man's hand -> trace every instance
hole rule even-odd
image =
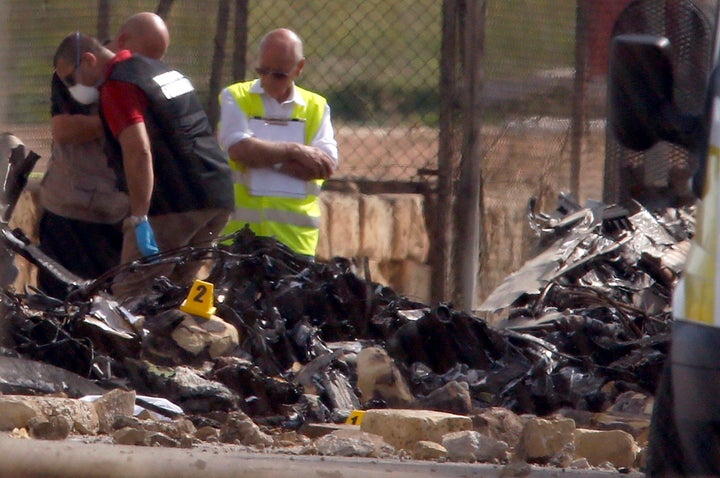
[[[328,179],[334,173],[335,165],[333,158],[320,148],[291,142],[273,142],[252,137],[237,142],[228,149],[230,159],[249,168],[274,168],[283,173],[305,181],[317,179]]]
[[[298,144],[294,144],[290,159],[282,163],[280,171],[303,180],[326,179],[332,176],[334,169],[334,164],[332,158],[326,153],[320,149],[315,147]]]
[[[159,253],[159,249],[155,241],[154,232],[150,223],[145,216],[145,219],[139,222],[135,226],[135,234],[137,247],[143,256],[147,256]]]

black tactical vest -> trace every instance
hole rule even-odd
[[[170,69],[161,61],[134,54],[130,59],[116,63],[112,69],[108,80],[126,82],[138,86],[148,97],[148,107],[144,117],[153,155],[154,185],[149,214],[153,215],[213,208],[234,209],[234,204],[231,171],[227,160],[217,142],[206,114],[194,89],[189,80],[179,72]],[[116,171],[121,188],[127,189],[122,163],[122,154],[119,141],[111,134],[103,116],[106,133],[106,152],[110,166]]]

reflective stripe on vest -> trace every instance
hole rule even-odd
[[[249,175],[238,169],[233,169],[232,173],[233,183],[237,184],[241,184],[248,188],[250,187],[250,180]],[[321,190],[322,184],[315,181],[306,181],[305,188],[305,192],[307,196],[319,196]]]
[[[320,216],[319,196],[323,180],[306,181],[306,198],[297,198],[266,196],[253,196],[249,193],[248,182],[248,175],[244,173],[245,168],[231,160],[235,197],[235,211],[222,234],[229,234],[247,225],[257,234],[264,236],[273,236],[299,254],[314,255],[319,238]],[[315,93],[296,87],[305,100],[306,105],[296,105],[292,114],[292,119],[303,119],[306,125],[305,138],[306,144],[310,144],[318,130],[325,110],[326,100]],[[248,118],[265,116],[261,96],[248,92],[254,81],[234,84],[229,89],[240,107]]]
[[[304,199],[292,199],[267,196],[251,196],[243,185],[235,184],[235,196],[238,204],[223,234],[229,234],[242,228],[247,224],[253,232],[261,236],[272,237],[283,243],[299,254],[314,256],[319,238],[320,214],[320,203],[315,196]]]
[[[236,208],[231,217],[233,221],[237,221],[242,224],[247,223],[260,223],[264,221],[293,224],[301,227],[316,228],[320,227],[320,217],[313,217],[288,211],[275,210],[271,209],[266,209],[260,210],[248,208]]]

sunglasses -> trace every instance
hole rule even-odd
[[[279,80],[285,80],[290,76],[291,72],[285,72],[274,70],[264,67],[256,67],[255,72],[260,76],[264,76],[271,75],[274,79]]]
[[[75,75],[77,68],[80,66],[81,58],[80,33],[81,32],[76,31],[75,37],[76,47],[76,59],[74,67],[72,72],[65,77],[60,80],[67,86],[71,87],[75,85]]]

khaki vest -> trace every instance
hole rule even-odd
[[[115,173],[108,165],[103,149],[104,140],[99,139],[81,144],[61,144],[54,142],[52,148],[52,154],[47,171],[43,178],[40,189],[40,200],[43,207],[55,214],[72,219],[90,222],[111,224],[119,222],[129,214],[129,199],[126,193],[119,190]]]

